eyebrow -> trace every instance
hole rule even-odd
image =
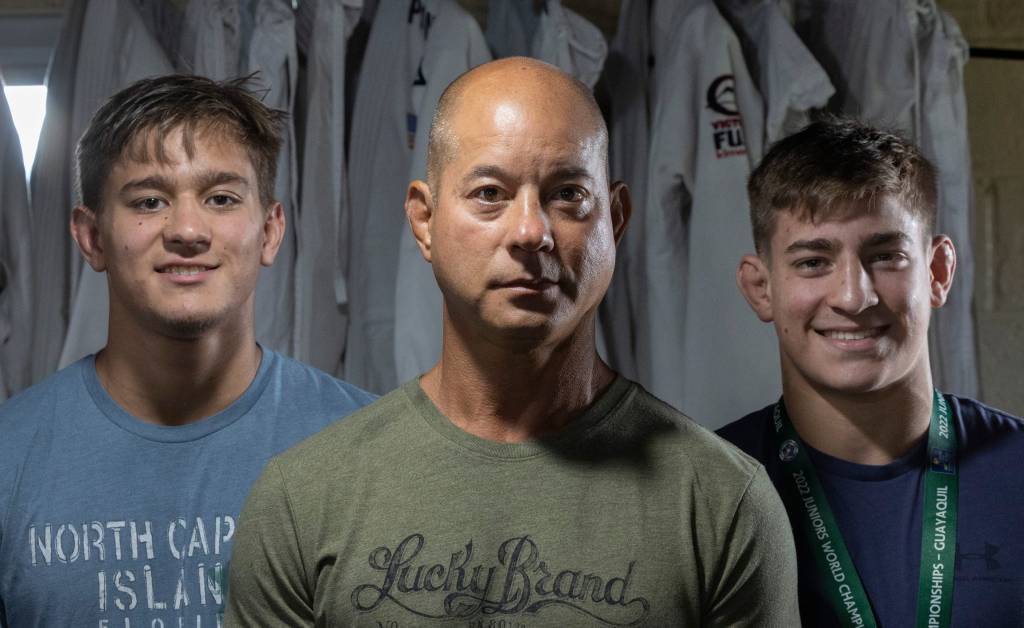
[[[871,234],[861,242],[860,248],[870,248],[889,245],[896,243],[903,245],[908,245],[913,241],[909,235],[901,231],[890,231]],[[785,250],[786,254],[800,251],[826,252],[834,252],[840,248],[836,241],[824,238],[806,240],[798,240],[789,245]]]
[[[507,173],[500,167],[492,165],[480,165],[472,168],[462,179],[463,183],[479,178],[490,178],[503,179],[507,177]]]
[[[889,245],[896,243],[903,245],[908,245],[912,243],[911,237],[907,234],[901,231],[891,231],[872,234],[861,243],[863,248],[875,247]]]
[[[248,188],[249,184],[248,179],[237,173],[229,171],[207,171],[199,174],[195,177],[195,182],[199,190],[206,190],[217,185],[232,184],[239,184]],[[173,191],[174,186],[172,180],[162,175],[152,175],[142,178],[129,181],[120,189],[122,193],[140,189],[154,189],[167,193]]]
[[[786,254],[800,251],[830,252],[835,251],[838,247],[835,241],[823,238],[806,240],[798,240],[789,245],[785,250]]]
[[[462,182],[465,183],[478,178],[485,178],[506,179],[510,177],[509,173],[500,167],[495,165],[481,165],[473,168],[463,177]],[[545,179],[556,179],[560,180],[569,179],[582,179],[593,180],[593,177],[587,169],[575,166],[565,165],[563,166],[556,166],[553,171],[546,176]]]

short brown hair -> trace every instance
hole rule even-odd
[[[149,161],[147,138],[153,132],[159,139],[181,126],[183,149],[190,158],[194,156],[196,131],[215,130],[233,136],[245,148],[256,174],[260,201],[266,207],[273,203],[277,160],[287,113],[266,107],[248,87],[254,76],[218,82],[203,77],[187,75],[167,75],[138,81],[114,95],[96,112],[77,146],[77,192],[81,203],[95,211],[101,208],[103,187],[115,163],[126,156],[138,161]],[[155,158],[160,162],[167,161],[162,143],[157,141]]]
[[[754,244],[758,254],[767,254],[774,229],[776,212],[794,212],[802,218],[814,220],[847,213],[857,208],[872,212],[885,197],[892,197],[922,220],[929,235],[935,228],[937,196],[935,168],[914,144],[898,134],[871,127],[852,119],[828,115],[812,123],[800,131],[774,144],[752,174],[748,183]]]

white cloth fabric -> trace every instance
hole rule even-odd
[[[347,39],[359,18],[361,2],[349,0],[310,0],[301,4],[297,14],[300,51],[306,49],[306,62],[304,80],[303,152],[297,229],[299,246],[296,262],[296,357],[328,373],[341,374],[347,324],[347,301],[345,279],[345,254],[348,244],[348,185],[345,170],[344,140],[345,134],[345,72]]]
[[[653,55],[650,38],[649,0],[625,0],[621,6],[616,32],[604,69],[603,98],[609,108],[609,168],[612,180],[622,180],[629,186],[634,211],[617,251],[615,273],[599,312],[601,334],[607,341],[609,364],[626,377],[648,385],[650,381],[650,338],[641,309],[646,304],[639,291],[642,285],[644,252],[645,194],[648,163],[650,64]]]
[[[559,0],[547,0],[534,12],[535,0],[489,0],[488,5],[486,38],[495,58],[514,56],[530,56],[540,59],[558,67],[593,88],[600,76],[607,53],[607,44],[600,30],[580,15],[563,6]]]
[[[269,348],[291,355],[296,353],[296,313],[297,301],[295,275],[298,244],[298,219],[296,196],[298,181],[294,127],[287,123],[278,160],[274,191],[276,199],[282,204],[286,222],[284,238],[272,266],[261,269],[255,295],[255,315],[256,339]],[[243,65],[245,73],[259,72],[258,81],[269,89],[262,101],[269,107],[292,113],[294,109],[298,74],[298,56],[295,34],[295,19],[290,0],[255,0],[252,7],[253,27]]]
[[[180,59],[176,60],[176,65],[184,71],[216,80],[232,78],[239,74],[242,47],[241,18],[238,0],[191,0],[185,10],[183,27],[181,31],[179,50]]]
[[[77,54],[74,58],[74,87],[71,98],[59,102],[70,114],[70,131],[63,144],[68,166],[51,170],[33,169],[33,192],[40,187],[64,188],[70,192],[73,188],[75,146],[96,110],[113,94],[139,79],[171,72],[172,68],[163,50],[142,19],[135,4],[127,0],[86,0]],[[106,277],[87,266],[76,249],[71,256],[69,294],[70,309],[66,333],[62,333],[63,343],[57,366],[62,367],[104,347],[107,335],[108,299]],[[33,203],[35,212],[55,212],[62,215],[60,228],[70,247],[74,246],[67,234],[67,223],[72,205],[79,200],[73,196],[62,200],[64,204],[44,206]]]
[[[967,46],[954,21],[930,0],[794,0],[795,29],[828,72],[838,91],[830,107],[874,125],[900,130],[917,143],[939,169],[939,204],[937,228],[953,237],[958,253],[958,271],[946,306],[935,312],[929,335],[932,366],[936,387],[967,396],[978,395],[976,344],[971,302],[973,291],[973,255],[970,225],[971,175],[962,69],[967,57]]]
[[[825,71],[797,35],[777,0],[716,0],[716,5],[733,28],[740,40],[746,63],[762,97],[765,107],[765,145],[772,143],[800,129],[808,123],[810,110],[824,108],[835,91]]]
[[[398,269],[395,298],[395,363],[398,383],[404,382],[426,371],[439,360],[441,352],[443,299],[430,266],[423,258],[406,221],[401,232]],[[426,150],[429,137],[429,125],[443,90],[461,74],[491,58],[482,34],[470,15],[459,12],[446,16],[443,8],[437,22],[438,32],[432,32],[424,56],[424,74],[428,82],[420,110],[426,113],[419,118],[423,123],[417,126],[414,152],[409,178],[426,180]],[[466,30],[470,33],[460,48],[445,46],[443,42]]]
[[[367,45],[357,94],[351,133],[350,156],[351,222],[349,257],[349,283],[350,322],[346,346],[345,379],[370,391],[383,392],[394,388],[399,381],[396,365],[396,309],[435,319],[439,339],[441,309],[417,302],[410,306],[396,304],[396,292],[406,295],[405,285],[427,282],[437,288],[430,268],[422,259],[407,265],[399,276],[401,240],[409,229],[402,206],[410,176],[425,177],[426,140],[432,115],[443,89],[459,74],[490,59],[484,37],[474,19],[453,0],[412,0],[408,2],[381,2],[377,9]]]
[[[963,70],[969,54],[969,48],[955,21],[932,2],[926,2],[924,12],[919,12],[920,26],[919,42],[922,48],[920,145],[939,170],[937,231],[950,235],[957,249],[957,267],[955,280],[945,305],[933,313],[930,337],[930,357],[937,387],[975,398],[979,393],[978,364],[972,303],[974,288],[974,259],[972,225],[973,201],[972,174],[967,126],[966,100],[963,83]]]
[[[717,428],[780,394],[780,374],[774,330],[755,317],[735,286],[735,269],[741,255],[753,250],[745,183],[755,156],[745,140],[762,136],[763,105],[747,71],[738,39],[711,0],[696,0],[677,6],[670,30],[674,36],[666,57],[656,60],[656,97],[654,101],[644,234],[644,312],[651,337],[650,390],[708,427]]]
[[[71,112],[75,104],[75,78],[88,0],[78,0],[69,3],[47,74],[47,97],[45,122],[42,128],[30,180],[31,200],[32,274],[34,323],[30,328],[32,346],[29,383],[37,383],[57,368],[67,329],[71,296],[72,256],[78,256],[68,230],[68,222],[73,204],[74,148],[78,138],[73,128]]]
[[[0,402],[29,386],[29,364],[31,356],[31,337],[29,333],[33,323],[32,305],[30,219],[26,179],[20,140],[13,121],[0,77]]]

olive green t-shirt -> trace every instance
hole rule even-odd
[[[488,441],[462,431],[439,412],[414,380],[271,461],[252,491],[240,519],[230,570],[228,626],[367,626],[389,628],[442,625],[493,628],[589,626],[799,626],[794,548],[785,511],[761,465],[624,378],[619,378],[580,417],[550,439],[513,444]]]

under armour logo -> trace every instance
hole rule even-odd
[[[1000,562],[995,559],[995,555],[999,552],[999,547],[986,542],[984,545],[984,551],[979,553],[960,552],[960,544],[958,544],[956,558],[956,569],[959,570],[963,560],[984,560],[987,571],[997,570],[1001,568]]]

